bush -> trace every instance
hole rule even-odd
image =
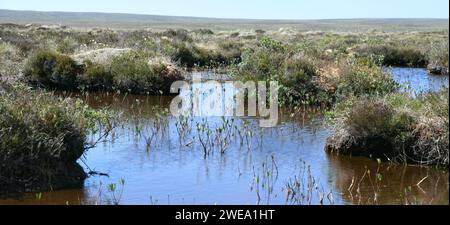
[[[233,74],[236,78],[246,80],[255,80],[278,81],[280,86],[279,89],[279,100],[281,104],[298,105],[312,105],[327,104],[331,101],[330,94],[317,84],[318,74],[317,68],[308,60],[300,56],[296,55],[292,56],[287,50],[287,46],[280,42],[265,36],[259,41],[257,49],[247,49],[242,56],[242,62],[234,69]]]
[[[169,30],[162,32],[163,37],[164,36],[167,36],[179,41],[183,41],[191,42],[192,40],[189,35],[189,33],[187,30],[183,29],[176,29],[178,30],[169,29]]]
[[[315,66],[309,62],[303,59],[299,58],[288,58],[285,62],[284,68],[284,73],[279,79],[281,86],[280,92],[283,101],[292,105],[298,104],[307,105],[313,105],[326,104],[331,103],[331,95],[326,91],[316,82],[319,76],[317,70]]]
[[[199,67],[213,67],[223,65],[227,65],[233,63],[237,58],[236,54],[223,55],[212,50],[205,49],[195,46],[188,45],[184,43],[176,45],[176,51],[171,54],[171,60],[177,62],[183,66],[188,68]]]
[[[76,62],[66,55],[55,52],[44,50],[38,50],[30,56],[26,65],[24,74],[30,81],[39,85],[64,88],[65,89],[74,89],[77,87],[76,80],[77,75],[80,71],[80,69],[77,65]]]
[[[57,45],[57,51],[66,54],[73,54],[78,46],[78,42],[77,44],[75,40],[69,38],[65,38],[65,39],[59,41],[59,42]]]
[[[252,49],[247,49],[243,52],[242,57],[242,62],[238,65],[237,70],[233,71],[234,75],[241,79],[248,79],[267,80],[265,79],[277,80],[281,77],[284,72],[284,67],[287,56],[285,53],[285,46],[280,42],[274,40],[268,37],[264,37],[259,41],[258,48]]]
[[[86,137],[88,133],[95,131],[96,122],[104,119],[102,114],[91,110],[78,101],[58,98],[48,93],[33,91],[22,86],[8,87],[8,92],[0,92],[0,193],[13,192],[44,191],[70,187],[78,187],[82,185],[86,175],[83,170],[76,162],[83,154],[87,145]]]
[[[192,31],[194,33],[204,35],[212,35],[215,33],[211,30],[209,29],[205,29],[201,28],[200,29],[196,29]]]
[[[135,93],[160,93],[164,81],[161,74],[166,67],[164,64],[159,64],[150,66],[146,58],[140,55],[136,52],[131,52],[117,56],[112,60],[111,67],[111,72],[113,79],[115,87],[123,91]]]
[[[374,62],[369,59],[360,59],[349,63],[345,63],[340,65],[340,77],[336,81],[337,90],[337,94],[339,97],[343,97],[351,95],[357,96],[368,95],[381,95],[393,92],[397,90],[399,86],[393,79],[391,75],[383,70],[383,69]]]
[[[410,67],[427,67],[427,59],[425,55],[418,50],[412,48],[406,47],[396,47],[389,45],[374,45],[372,46],[364,46],[358,50],[358,55],[361,57],[381,56],[383,57],[383,65],[387,66]]]
[[[112,89],[113,85],[113,77],[110,71],[110,69],[105,66],[98,64],[93,63],[90,61],[86,61],[85,63],[86,67],[85,68],[84,73],[81,77],[79,83],[84,86],[82,89],[85,88],[92,90],[98,90],[102,89],[105,90]]]
[[[206,59],[201,58],[197,48],[188,48],[186,45],[182,44],[177,47],[176,52],[173,53],[171,57],[172,61],[178,62],[183,66],[190,68],[194,67],[196,65],[202,65],[206,64]]]
[[[225,41],[219,43],[220,54],[222,55],[224,60],[223,61],[228,64],[238,63],[242,60],[241,59],[243,44],[239,42]]]

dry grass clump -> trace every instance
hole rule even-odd
[[[82,156],[88,144],[86,137],[89,133],[97,130],[97,122],[107,122],[106,114],[91,110],[78,100],[58,98],[51,94],[40,91],[34,91],[21,85],[13,86],[1,83],[0,91],[0,193],[53,190],[66,187],[73,187],[82,185],[86,175],[82,168],[77,164],[77,160]]]
[[[22,74],[21,75],[22,66],[23,68],[22,61],[22,57],[19,49],[15,46],[11,44],[6,43],[2,42],[4,43],[0,43],[0,77],[3,77],[5,80],[7,76],[8,78],[9,79],[20,78]]]
[[[448,167],[449,145],[448,94],[448,88],[436,93],[430,93],[414,98],[404,94],[390,94],[384,97],[362,97],[349,100],[336,106],[331,116],[336,131],[334,135],[328,139],[326,150],[346,154],[369,156],[393,161],[413,163],[438,165]]]
[[[432,45],[428,52],[428,57],[429,63],[427,67],[430,72],[434,74],[449,75],[449,43],[448,39],[442,42],[437,42]]]

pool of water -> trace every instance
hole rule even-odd
[[[448,172],[434,168],[380,163],[366,158],[330,155],[324,151],[324,144],[330,132],[324,124],[323,109],[307,108],[294,112],[280,108],[278,126],[270,128],[260,128],[259,119],[254,117],[193,117],[181,118],[168,115],[167,110],[173,97],[167,96],[144,96],[109,94],[85,94],[76,96],[83,99],[94,108],[108,108],[122,113],[121,123],[108,137],[106,141],[89,150],[80,164],[89,169],[109,174],[109,176],[91,176],[86,180],[83,188],[4,198],[0,204],[112,204],[116,202],[123,204],[321,204],[367,204],[371,203],[386,204],[398,204],[407,201],[411,203],[448,204],[449,198]],[[429,79],[423,76],[423,70],[415,69],[392,69],[395,78],[400,81],[409,80],[414,89],[428,89],[432,90],[444,83],[448,84],[448,78]],[[206,155],[202,143],[211,140],[208,148],[213,150]],[[107,186],[113,183],[117,186],[113,193]],[[208,95],[212,90],[204,89],[204,94]],[[185,123],[190,129],[181,129]],[[89,138],[95,140],[100,133]],[[124,179],[124,186],[120,185],[120,179]],[[303,192],[303,197],[293,194]],[[220,134],[217,128],[223,128]]]
[[[436,91],[440,90],[443,87],[449,87],[449,76],[437,75],[429,74],[426,69],[418,68],[387,68],[386,70],[391,73],[393,77],[401,86],[401,91],[409,92],[414,95],[418,95],[418,94]]]

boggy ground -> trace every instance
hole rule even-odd
[[[0,74],[2,82],[1,97],[2,115],[0,119],[2,169],[0,175],[7,184],[1,186],[23,191],[49,189],[72,185],[71,179],[62,179],[69,181],[60,186],[50,171],[62,171],[59,166],[62,160],[67,165],[73,165],[86,147],[86,132],[95,127],[86,121],[101,117],[96,112],[65,99],[58,98],[42,90],[68,90],[121,92],[154,95],[167,94],[171,83],[180,79],[190,70],[211,70],[229,74],[236,80],[274,80],[279,82],[280,103],[293,108],[304,105],[336,106],[329,114],[337,134],[330,139],[327,149],[348,154],[356,154],[355,149],[363,149],[367,156],[382,157],[399,161],[448,166],[448,118],[448,98],[444,97],[447,92],[432,94],[414,99],[398,94],[398,85],[383,68],[387,66],[426,67],[433,73],[448,75],[448,31],[395,33],[373,32],[362,33],[302,32],[286,29],[275,31],[254,30],[242,31],[213,31],[208,29],[155,31],[147,30],[122,30],[100,29],[78,30],[65,27],[29,25],[1,24],[0,29]],[[29,170],[20,170],[24,157],[35,162],[44,163],[30,164]],[[85,174],[78,169],[68,169],[75,172],[78,184]],[[56,134],[58,130],[68,132],[67,137]],[[41,180],[49,185],[35,184],[32,180]],[[8,134],[12,131],[25,137],[16,137]],[[20,99],[25,105],[12,104]],[[34,87],[23,92],[24,85]],[[379,142],[384,152],[372,152],[380,149]],[[55,152],[67,153],[54,156]],[[49,171],[39,171],[47,167]]]

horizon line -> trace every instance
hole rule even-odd
[[[174,15],[168,15],[154,14],[140,13],[118,12],[111,12],[89,11],[74,11],[42,10],[13,9],[0,8],[0,10],[7,11],[33,12],[52,13],[85,13],[108,14],[130,15],[143,16],[151,16],[170,17],[187,18],[204,19],[227,20],[240,20],[263,21],[315,21],[338,20],[397,20],[449,20],[449,18],[435,17],[379,17],[349,18],[319,18],[311,19],[313,18],[305,19],[275,19],[253,18],[238,18],[230,17],[232,18],[216,17],[206,17],[196,16]]]

